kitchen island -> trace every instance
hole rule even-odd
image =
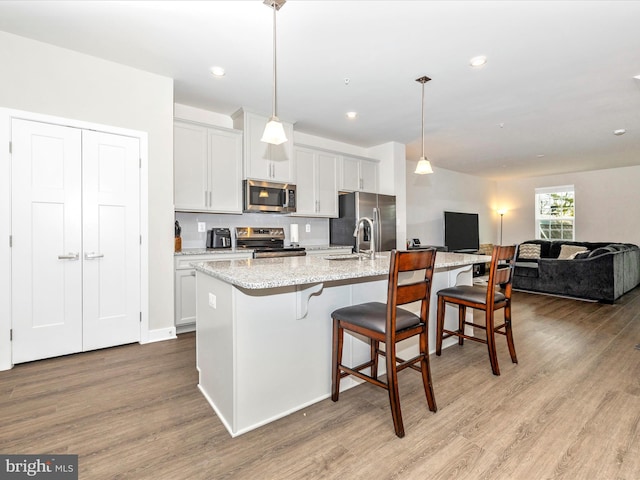
[[[382,253],[375,260],[338,255],[268,258],[196,263],[197,368],[199,372],[199,388],[231,435],[236,436],[296,411],[330,396],[331,382],[332,311],[340,307],[371,301],[385,302],[389,264],[389,253]],[[429,349],[434,351],[436,309],[435,292],[451,285],[472,284],[472,264],[491,261],[489,256],[437,252],[430,304]],[[357,337],[346,335],[343,358],[348,365],[366,361],[370,352],[368,344]],[[445,322],[452,327],[457,324],[457,310],[450,307]],[[416,349],[417,345],[409,339],[398,352],[400,356]],[[340,383],[343,390],[359,383],[349,377]]]

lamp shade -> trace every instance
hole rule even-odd
[[[414,172],[416,174],[432,174],[433,170],[429,161],[423,156],[419,160],[417,164],[416,168]]]
[[[266,124],[261,141],[271,144],[275,145],[279,145],[287,141],[287,138],[282,124],[276,116],[272,116],[267,124]]]

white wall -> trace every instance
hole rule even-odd
[[[406,177],[406,145],[395,142],[391,142],[368,149],[367,155],[381,160],[378,173],[379,179],[379,193],[396,195],[396,222],[397,248],[404,249],[407,236],[407,200]]]
[[[149,140],[149,178],[148,193],[149,215],[149,325],[151,330],[173,328],[173,99],[173,80],[171,79],[21,37],[0,32],[0,64],[2,68],[0,79],[0,106],[15,109],[147,132]],[[0,219],[6,220],[10,206],[3,201],[0,205]],[[0,291],[0,303],[5,303],[6,291]],[[0,248],[5,249],[6,242],[3,238]]]
[[[504,230],[503,237],[506,242],[516,243],[535,238],[535,217],[534,202],[535,188],[568,185],[574,185],[576,206],[575,237],[578,241],[605,241],[632,243],[640,245],[640,166],[620,168],[504,181],[498,181],[499,206],[508,210],[504,217]]]
[[[407,162],[406,174],[407,202],[407,238],[419,238],[424,245],[444,245],[444,211],[452,211],[479,214],[479,235],[480,243],[498,243],[499,238],[496,227],[499,222],[499,217],[496,213],[496,185],[495,181],[485,179],[434,167],[434,173],[429,175],[417,175],[413,173],[418,160]]]

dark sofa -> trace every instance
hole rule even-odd
[[[622,243],[531,240],[520,244],[518,248],[512,285],[514,289],[555,294],[610,303],[640,284],[640,250],[637,245]],[[573,253],[569,259],[558,259],[561,251],[565,254]],[[539,258],[534,258],[537,248],[530,245],[540,245]],[[581,247],[585,250],[581,253],[574,250],[581,250],[576,247]],[[521,253],[528,257],[522,258]],[[566,252],[572,248],[573,252]]]

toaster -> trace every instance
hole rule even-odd
[[[231,234],[229,228],[216,228],[208,230],[207,235],[207,240],[206,247],[215,249],[220,248],[231,248]]]

